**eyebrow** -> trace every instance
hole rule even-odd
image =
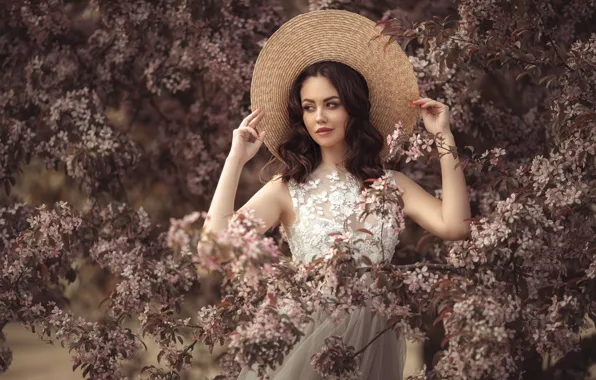
[[[339,98],[338,96],[332,96],[325,98],[323,101],[325,102],[330,100],[334,98],[340,99]],[[314,102],[314,100],[308,99],[303,99],[303,102],[307,101],[315,103]]]

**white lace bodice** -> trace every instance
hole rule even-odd
[[[361,210],[357,204],[359,200],[360,190],[359,180],[349,172],[339,169],[329,171],[317,170],[311,174],[306,183],[300,185],[291,179],[288,184],[289,192],[292,199],[295,222],[290,226],[283,225],[281,229],[282,237],[287,240],[291,251],[293,260],[307,263],[316,258],[324,255],[332,244],[334,237],[328,235],[333,232],[346,233],[351,233],[353,237],[364,238],[365,242],[356,242],[352,244],[360,250],[359,255],[367,255],[374,262],[380,262],[384,258],[390,260],[399,241],[398,231],[403,228],[403,215],[392,215],[385,219],[385,223],[379,223],[380,217],[374,214],[369,215],[362,221],[357,220]],[[362,227],[370,231],[373,235],[356,231]],[[392,170],[385,170],[385,174],[390,174]],[[346,221],[347,230],[344,230],[344,221]],[[390,183],[396,185],[391,176]]]

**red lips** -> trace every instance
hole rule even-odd
[[[330,128],[320,128],[316,130],[316,133],[324,132],[334,130]]]

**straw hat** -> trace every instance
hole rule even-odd
[[[395,124],[401,121],[406,129],[399,144],[408,139],[417,120],[419,112],[417,108],[411,106],[411,101],[419,98],[419,93],[416,76],[406,55],[398,44],[394,42],[386,46],[388,36],[375,37],[379,36],[380,29],[375,27],[376,23],[365,17],[352,12],[341,10],[319,10],[298,15],[285,23],[267,40],[256,61],[253,73],[251,87],[251,107],[253,111],[258,108],[264,109],[266,113],[260,122],[258,129],[267,131],[264,142],[272,154],[281,161],[277,151],[278,146],[288,137],[290,125],[287,107],[291,86],[299,74],[311,64],[322,61],[336,61],[346,64],[363,75],[369,88],[371,107],[371,122],[381,133],[385,140],[381,156],[382,161],[386,161],[389,150],[385,138],[395,130]]]

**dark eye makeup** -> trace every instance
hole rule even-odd
[[[336,108],[340,105],[338,103],[330,102],[331,103],[327,103],[327,105],[331,105],[335,106],[332,108]],[[309,110],[308,109],[313,106],[310,105],[307,105],[303,106],[304,111],[305,110]]]

